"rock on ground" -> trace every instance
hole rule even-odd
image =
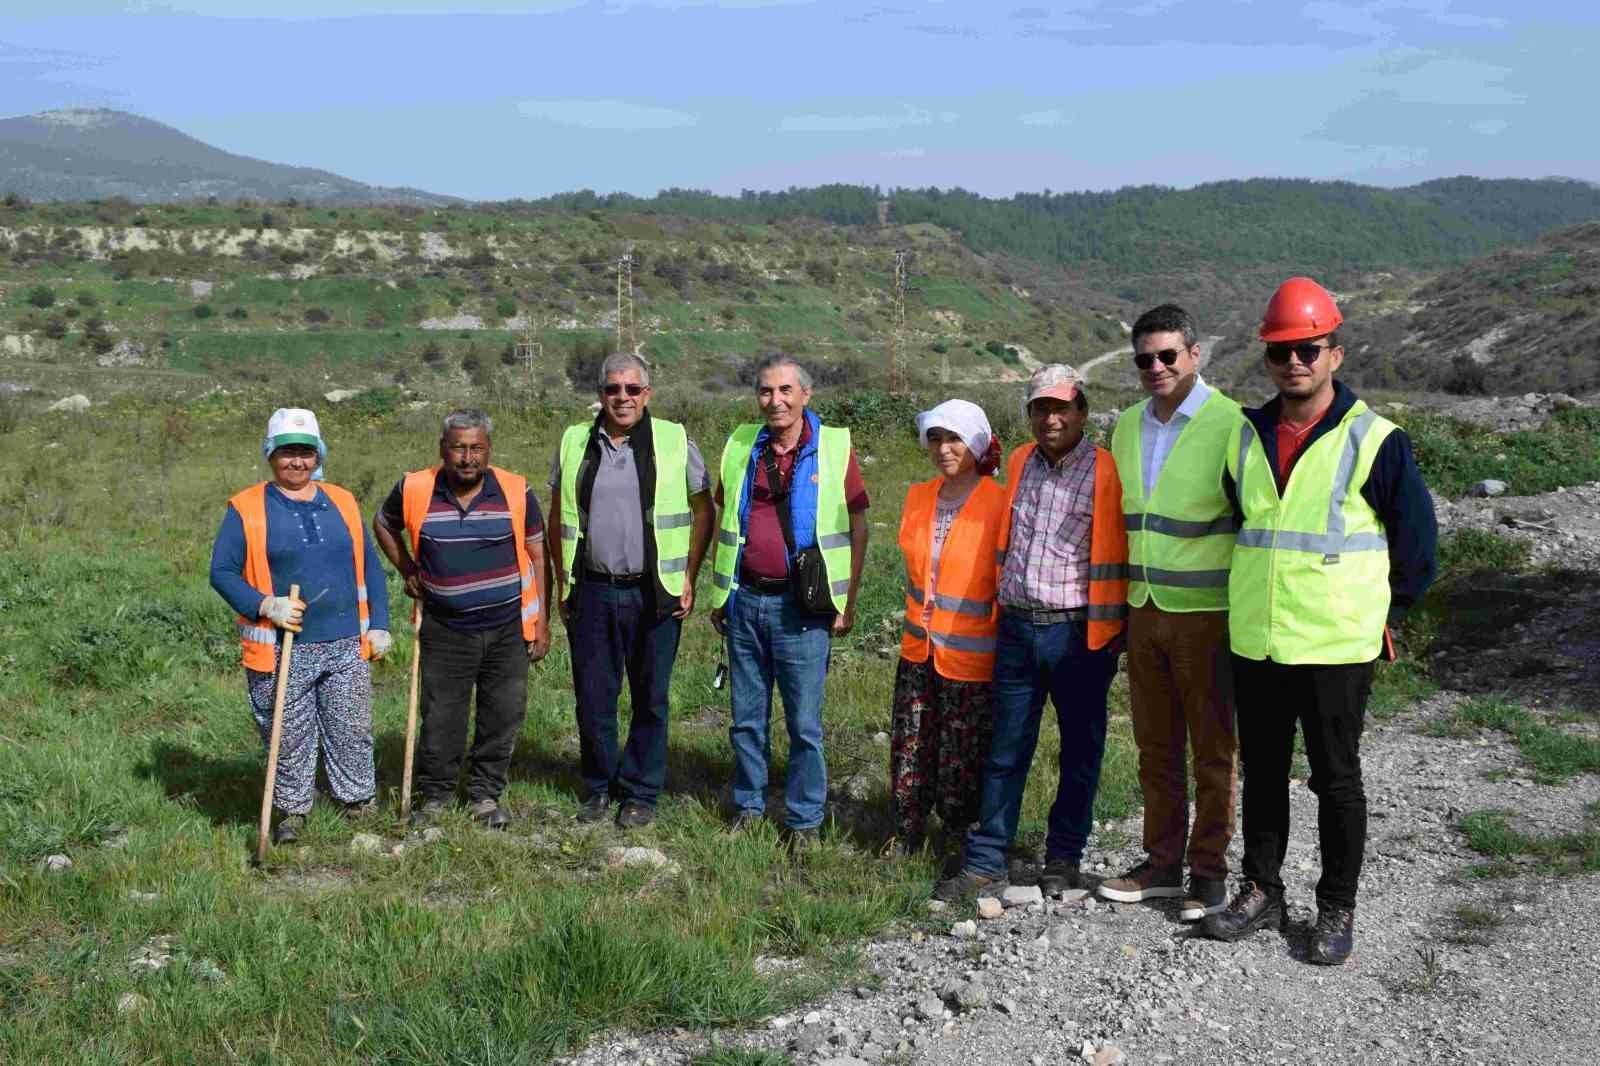
[[[91,402],[88,397],[82,394],[74,394],[56,401],[46,409],[51,412],[81,413],[86,412],[91,408]]]

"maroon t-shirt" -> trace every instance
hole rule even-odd
[[[757,461],[754,475],[751,504],[741,565],[741,580],[753,577],[770,579],[781,578],[787,575],[787,551],[776,507],[776,497],[769,486],[764,461]],[[869,499],[853,448],[847,462],[844,489],[849,512],[859,512],[868,509]],[[796,446],[786,452],[774,452],[782,487],[788,487],[798,453],[810,438],[810,427],[806,423]],[[723,503],[723,487],[719,484],[715,500],[719,508]]]

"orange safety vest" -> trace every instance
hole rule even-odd
[[[531,643],[536,639],[536,627],[541,607],[531,562],[525,546],[527,480],[520,476],[491,465],[490,469],[506,498],[513,526],[515,549],[521,583],[521,620],[524,640]],[[427,515],[441,466],[437,465],[429,469],[410,472],[405,475],[402,491],[402,512],[413,558],[419,558],[421,527]]]
[[[1127,616],[1128,544],[1121,509],[1121,484],[1111,451],[1095,445],[1095,481],[1089,564],[1087,644],[1091,650],[1104,647],[1123,630]],[[1007,467],[1008,502],[1000,536],[997,557],[1003,564],[1003,555],[1009,544],[1012,508],[1024,465],[1037,445],[1030,443],[1017,449],[1009,459]]]
[[[228,502],[241,517],[246,543],[246,558],[242,575],[245,581],[266,597],[274,594],[267,552],[267,530],[265,496],[267,482],[263,481],[234,495]],[[350,492],[333,484],[319,483],[318,487],[329,497],[344,520],[352,540],[362,658],[370,660],[371,650],[367,635],[369,626],[369,606],[365,578],[364,527],[358,503]],[[270,673],[275,669],[275,648],[278,642],[278,629],[264,620],[235,616],[241,638],[242,661],[246,669]]]
[[[937,584],[933,590],[932,614],[925,629],[923,623],[927,607],[926,592],[932,567],[932,538],[941,476],[910,487],[903,510],[899,541],[906,567],[906,597],[901,656],[911,662],[926,662],[931,650],[935,672],[953,681],[986,682],[992,680],[998,624],[997,592],[999,575],[995,551],[1007,510],[1007,492],[990,477],[980,479],[950,527],[942,548]]]

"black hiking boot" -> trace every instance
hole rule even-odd
[[[1310,939],[1307,956],[1311,963],[1319,965],[1342,965],[1349,957],[1353,948],[1354,909],[1330,906],[1319,908],[1317,920]]]
[[[1208,915],[1203,919],[1202,930],[1210,938],[1229,942],[1238,940],[1269,924],[1276,924],[1281,928],[1284,918],[1283,894],[1267,892],[1252,880],[1241,881],[1238,891],[1228,905],[1219,912]]]
[[[990,875],[964,868],[958,873],[939,882],[935,887],[932,894],[933,899],[949,903],[971,900],[985,891],[997,896],[1006,887],[1007,879],[1002,875]]]

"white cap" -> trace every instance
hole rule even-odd
[[[311,410],[294,408],[282,408],[275,411],[270,417],[262,447],[262,457],[267,459],[276,448],[292,444],[305,444],[316,447],[319,462],[312,478],[322,480],[327,451],[316,416]]]

